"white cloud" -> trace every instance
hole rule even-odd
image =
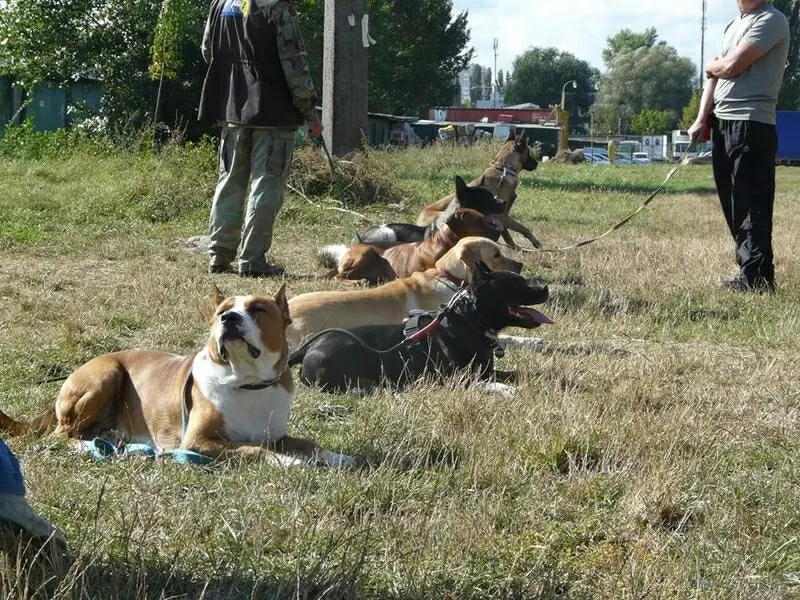
[[[675,47],[680,55],[692,59],[699,72],[702,0],[675,0],[668,2],[649,0],[553,0],[545,2],[533,0],[454,0],[454,12],[468,10],[472,44],[476,51],[474,62],[490,67],[494,65],[493,39],[498,37],[497,67],[507,71],[512,68],[513,59],[531,47],[556,47],[560,50],[569,52],[603,71],[605,67],[601,56],[608,37],[625,28],[640,32],[649,27],[655,27],[660,39]],[[736,0],[707,0],[705,48],[705,61],[712,57],[720,47],[724,25],[738,14]]]

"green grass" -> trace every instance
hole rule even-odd
[[[50,438],[8,440],[21,459],[31,504],[66,531],[70,557],[40,589],[42,574],[8,554],[0,555],[0,594],[9,598],[742,598],[784,598],[800,595],[799,431],[800,249],[800,169],[779,168],[774,232],[779,293],[771,297],[734,295],[715,288],[716,278],[732,271],[733,253],[707,165],[679,170],[664,193],[626,227],[588,247],[560,254],[511,253],[526,263],[525,274],[549,282],[552,297],[544,310],[557,322],[536,332],[549,342],[543,353],[510,350],[497,366],[525,373],[519,395],[509,399],[451,386],[360,396],[332,396],[298,385],[290,432],[315,438],[328,448],[358,456],[365,469],[351,473],[236,462],[206,469],[132,459],[98,464]],[[8,160],[0,164],[0,311],[0,405],[11,414],[28,416],[53,403],[59,385],[41,380],[66,373],[98,353],[129,347],[188,353],[202,345],[212,281],[228,293],[274,293],[279,283],[207,275],[205,255],[185,251],[184,239],[204,233],[214,180],[214,148],[200,145],[183,151],[170,148],[160,156],[120,153]],[[334,198],[289,194],[278,222],[272,254],[295,274],[319,273],[312,250],[321,244],[351,240],[353,228],[384,220],[413,221],[420,207],[452,189],[452,176],[476,177],[490,161],[493,146],[372,152],[353,163],[358,177],[390,178],[390,189],[371,190],[388,204],[350,204],[365,220],[332,210]],[[524,173],[514,213],[550,248],[594,236],[636,208],[663,179],[670,166],[609,168],[542,163],[535,173]],[[333,281],[289,280],[290,294],[337,287]],[[307,172],[292,174],[300,186]]]

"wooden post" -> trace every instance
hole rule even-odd
[[[362,141],[368,134],[367,98],[368,66],[368,49],[363,42],[367,37],[362,30],[366,8],[366,0],[325,0],[323,86],[323,135],[328,148],[333,155],[341,156],[362,147]]]

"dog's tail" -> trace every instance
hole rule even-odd
[[[50,407],[29,421],[23,421],[17,420],[0,411],[0,430],[7,432],[13,436],[28,434],[36,434],[40,435],[55,428],[57,420],[56,416],[55,407]]]
[[[323,247],[319,252],[318,257],[321,266],[330,269],[336,269],[345,253],[348,251],[349,247],[341,244],[334,244]]]
[[[308,348],[308,344],[304,344],[299,348],[291,353],[288,359],[287,366],[290,367],[302,363],[306,354]]]

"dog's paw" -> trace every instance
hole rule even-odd
[[[505,397],[510,397],[515,395],[518,389],[517,387],[498,382],[480,382],[475,387],[487,392],[501,395]]]
[[[346,469],[351,469],[355,467],[356,462],[354,457],[325,450],[320,450],[316,456],[316,462],[323,465],[335,468]]]
[[[521,348],[541,352],[545,351],[547,348],[547,342],[541,338],[536,337],[505,335],[498,335],[498,345],[501,349],[506,350],[510,348]]]
[[[294,456],[283,454],[277,454],[277,452],[274,456],[274,460],[277,465],[285,467],[289,467],[298,466],[306,464],[302,459]]]

